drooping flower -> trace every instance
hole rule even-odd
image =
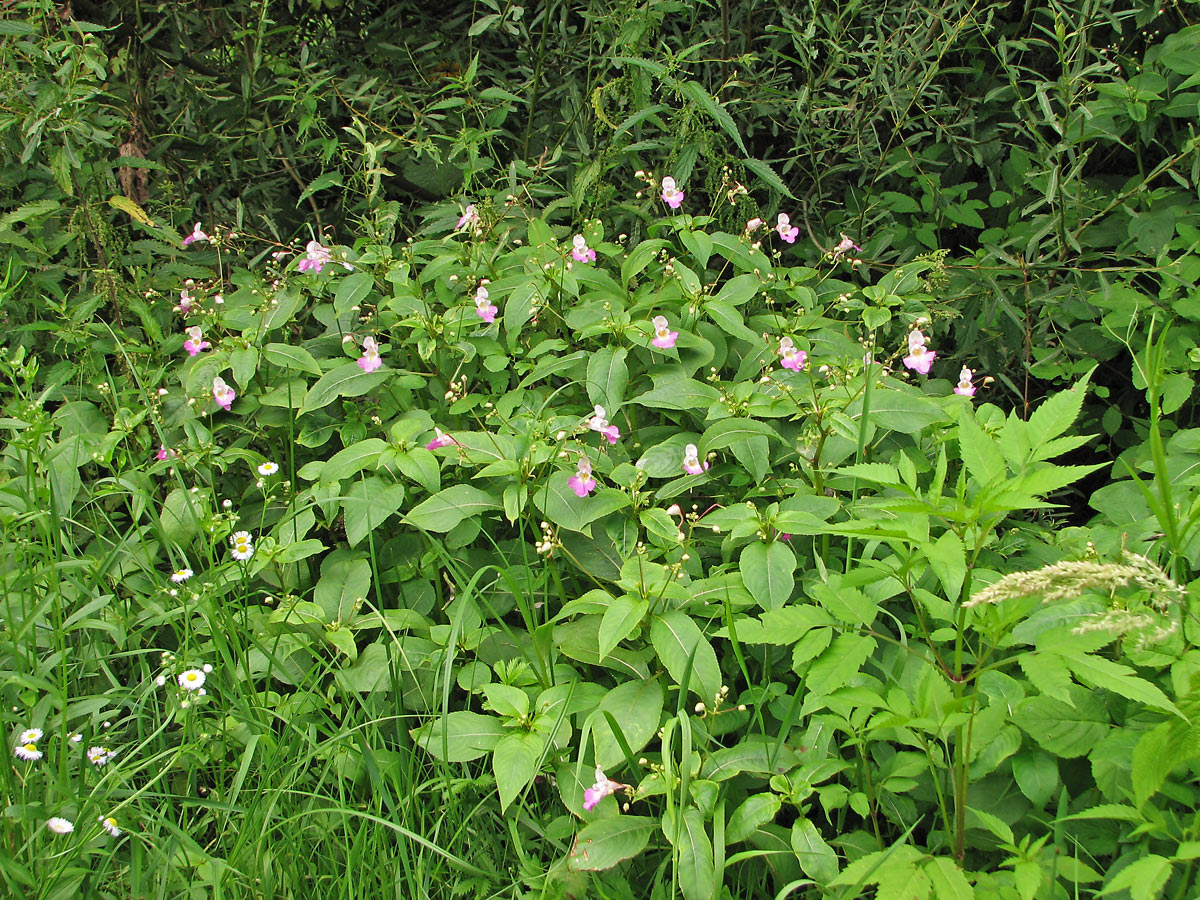
[[[381,366],[382,362],[375,339],[370,336],[363,338],[363,355],[356,361],[359,368],[365,373],[373,372]]]
[[[590,812],[604,798],[630,786],[611,780],[606,775],[598,764],[595,771],[596,782],[592,787],[585,789],[584,795],[583,810]]]
[[[22,731],[18,737],[18,743],[22,744],[31,743],[35,743],[43,737],[44,732],[39,728],[34,727]]]
[[[853,242],[845,233],[840,233],[841,241],[831,250],[831,257],[835,261],[850,250],[861,251],[861,247]]]
[[[174,583],[182,583],[190,579],[194,573],[189,567],[183,567],[173,572],[169,579]]]
[[[592,474],[592,466],[588,458],[584,457],[578,461],[576,474],[568,479],[568,484],[579,498],[586,497],[596,488],[597,484]]]
[[[669,349],[674,348],[678,336],[678,332],[669,330],[668,321],[664,316],[656,316],[652,320],[655,332],[655,337],[652,341],[653,346],[663,349]]]
[[[777,218],[777,224],[775,229],[779,235],[785,242],[794,243],[799,234],[799,228],[795,226],[790,226],[790,218],[788,214],[780,213]]]
[[[201,222],[196,222],[192,233],[183,239],[183,246],[186,247],[194,242],[201,241],[206,242],[210,240],[209,236],[201,230]]]
[[[606,417],[606,411],[602,406],[596,405],[594,408],[594,413],[588,423],[590,430],[600,433],[608,440],[610,444],[614,444],[620,439],[620,432],[618,427],[609,423]]]
[[[254,553],[252,537],[248,531],[238,531],[233,534],[230,539],[232,550],[231,554],[235,560],[244,561],[250,559]]]
[[[235,390],[224,381],[221,376],[214,377],[212,390],[213,396],[218,405],[228,412],[231,408],[232,403],[237,396]]]
[[[661,198],[670,208],[677,209],[682,205],[685,195],[683,191],[679,190],[673,177],[668,176],[663,178]]]
[[[581,234],[576,234],[573,239],[573,243],[574,247],[571,253],[573,259],[578,262],[585,263],[594,262],[596,258],[595,250],[588,247],[585,237]]]
[[[211,344],[203,339],[203,335],[201,327],[197,326],[186,328],[186,332],[188,339],[183,343],[184,348],[190,356],[195,356],[203,350],[211,347]]]
[[[960,395],[968,397],[973,397],[976,391],[976,387],[972,384],[972,379],[974,371],[964,366],[961,370],[960,375],[960,380],[954,389],[954,393]]]
[[[495,305],[490,303],[489,293],[484,284],[480,284],[476,292],[474,299],[477,315],[487,323],[490,324],[494,323],[498,310]]]
[[[451,445],[456,444],[456,441],[449,435],[442,432],[439,428],[435,427],[435,436],[430,442],[426,444],[426,449],[432,451]]]
[[[299,263],[298,268],[300,272],[312,271],[319,274],[324,266],[330,262],[332,257],[331,252],[316,240],[310,240],[306,246],[306,255]]]
[[[764,223],[762,219],[758,217],[754,217],[747,222],[745,228],[746,234],[751,234],[764,225]]]
[[[74,831],[74,824],[70,821],[61,817],[52,817],[46,821],[47,826],[52,832],[62,835],[68,834]]]
[[[118,752],[102,746],[96,746],[89,748],[86,752],[86,757],[89,762],[98,767],[104,766],[113,758],[117,755]]]
[[[188,691],[196,691],[202,688],[206,680],[206,676],[204,672],[198,669],[189,669],[179,674],[177,681],[180,687]]]
[[[793,341],[790,337],[786,336],[780,339],[780,346],[781,366],[794,371],[799,371],[805,367],[807,359],[806,352],[795,347]]]
[[[906,367],[921,374],[928,374],[937,353],[926,348],[925,337],[919,329],[913,329],[908,336],[909,354],[902,360]]]
[[[477,226],[479,219],[475,206],[469,203],[465,208],[463,213],[456,225],[455,230],[461,230],[467,227],[473,227]]]
[[[28,761],[36,761],[42,758],[44,754],[32,740],[18,744],[14,749],[14,755],[23,760]]]
[[[180,301],[172,310],[183,315],[190,313],[195,303],[195,299],[191,294],[189,289],[186,287],[180,291]]]
[[[709,468],[709,463],[705,460],[700,460],[698,456],[698,447],[694,444],[688,444],[685,448],[685,452],[682,467],[688,474],[696,475],[701,474]]]
[[[103,829],[112,837],[117,838],[123,833],[119,827],[116,819],[112,817],[106,817],[100,816],[97,821],[101,824]]]

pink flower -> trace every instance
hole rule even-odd
[[[438,428],[435,427],[435,437],[426,445],[426,449],[431,451],[457,443],[452,437],[444,433]]]
[[[903,359],[904,366],[921,374],[928,374],[936,355],[935,351],[928,350],[925,344],[925,339],[920,330],[914,329],[910,334],[908,339],[909,347],[909,355]]]
[[[568,484],[579,498],[586,497],[596,488],[597,483],[592,474],[592,467],[590,461],[585,457],[579,460],[576,474],[568,479]]]
[[[780,339],[780,354],[782,367],[796,371],[799,371],[805,367],[807,359],[806,352],[795,347],[791,338],[786,336]]]
[[[968,397],[973,397],[976,391],[976,387],[972,383],[973,371],[964,366],[960,373],[960,380],[958,384],[954,389],[954,393],[960,395]]]
[[[330,251],[315,240],[310,240],[306,246],[306,255],[299,263],[298,268],[300,272],[312,271],[319,274],[324,266],[331,261],[332,256]]]
[[[173,311],[180,313],[182,315],[187,315],[191,310],[195,302],[188,288],[185,288],[180,291],[180,299],[179,304],[174,307]]]
[[[463,213],[456,225],[455,230],[461,230],[467,227],[474,227],[478,225],[479,219],[476,209],[473,204],[468,204],[465,208]]]
[[[493,323],[498,312],[498,308],[489,302],[489,293],[482,283],[478,288],[474,299],[477,315],[487,323],[489,324]]]
[[[183,346],[190,356],[195,356],[201,351],[212,346],[209,342],[203,340],[202,330],[198,325],[185,329],[189,340],[185,340]]]
[[[677,209],[682,205],[685,195],[683,191],[677,189],[676,182],[673,177],[668,176],[663,178],[661,198],[670,208]]]
[[[794,243],[799,233],[799,228],[790,225],[790,217],[786,214],[780,213],[777,218],[777,224],[775,229],[781,238],[788,243]]]
[[[363,372],[368,373],[372,372],[379,368],[382,364],[376,341],[372,336],[366,336],[363,341],[363,355],[356,361],[358,365]]]
[[[698,458],[698,447],[692,443],[685,446],[685,452],[682,467],[686,473],[696,475],[701,474],[709,468],[709,464],[706,460],[702,461]]]
[[[196,222],[192,233],[184,238],[182,243],[185,248],[194,242],[201,241],[206,242],[210,240],[209,236],[202,231],[200,226],[201,222]]]
[[[841,241],[832,249],[831,254],[833,260],[837,260],[851,249],[861,252],[861,248],[850,239],[845,233],[840,233]]]
[[[668,325],[668,320],[663,316],[656,316],[652,321],[655,331],[655,337],[652,341],[653,346],[663,349],[670,349],[675,347],[678,332],[670,331]]]
[[[600,433],[608,440],[610,444],[614,444],[620,439],[620,432],[618,427],[614,425],[610,425],[606,417],[606,410],[601,406],[598,405],[594,407],[594,415],[590,418],[588,423],[590,430]]]
[[[622,789],[628,789],[628,785],[613,781],[608,778],[598,764],[595,771],[596,783],[590,788],[585,789],[583,809],[589,812],[604,798],[613,794]]]
[[[156,460],[166,460],[175,456],[177,452],[172,449],[168,448],[164,445],[160,444],[160,448],[155,455]]]
[[[221,376],[216,376],[213,381],[212,393],[217,404],[227,411],[231,410],[231,405],[236,397],[236,393],[233,388],[226,383]]]
[[[596,254],[594,250],[588,247],[586,240],[582,234],[576,234],[573,239],[574,248],[571,253],[572,257],[575,261],[583,263],[594,262],[596,258]]]
[[[746,234],[751,234],[764,225],[763,219],[756,217],[749,220],[746,225],[745,230]]]

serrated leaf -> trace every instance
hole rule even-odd
[[[796,199],[794,195],[778,175],[766,162],[751,158],[747,158],[742,161],[745,168],[757,175],[768,187],[791,199]]]
[[[339,281],[335,292],[334,303],[334,311],[339,317],[349,312],[364,301],[374,288],[374,278],[370,272],[358,271],[347,276]]]
[[[712,321],[728,335],[755,344],[761,342],[761,337],[746,326],[740,312],[731,305],[718,299],[713,299],[705,302],[703,307],[704,311]]]
[[[1172,868],[1171,860],[1151,853],[1133,862],[1115,874],[1098,894],[1102,896],[1121,890],[1128,890],[1132,900],[1153,900],[1160,896],[1162,890],[1171,874]]]
[[[1183,715],[1158,687],[1138,676],[1133,669],[1104,658],[1084,653],[1062,654],[1066,664],[1080,680],[1129,699],[1176,715],[1183,719]]]
[[[936,900],[974,900],[975,895],[973,887],[960,867],[951,859],[944,857],[935,857],[927,862],[924,867],[925,874],[930,878]]]
[[[970,412],[965,410],[960,413],[958,425],[959,446],[963,461],[968,473],[984,485],[999,481],[1006,473],[1007,467],[994,439],[989,436],[978,426]]]
[[[729,112],[714,98],[702,84],[694,81],[676,83],[677,89],[686,97],[690,99],[714,120],[718,125],[734,142],[744,157],[748,156],[738,128]]]
[[[1031,451],[1062,434],[1077,419],[1086,395],[1086,391],[1092,372],[1089,372],[1069,390],[1059,392],[1046,400],[1030,415],[1027,424],[1027,432],[1033,445]]]
[[[1027,698],[1018,704],[1013,715],[1015,723],[1046,750],[1060,757],[1073,758],[1086,755],[1108,731],[1110,726],[1103,699],[1094,692],[1072,685],[1070,695],[1073,706],[1051,697],[1041,696]]]

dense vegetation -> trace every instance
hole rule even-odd
[[[1190,591],[1200,567],[1200,442],[1193,386],[1200,359],[1200,24],[1193,4],[814,2],[631,0],[433,5],[381,0],[129,1],[15,0],[0,19],[0,321],[0,590],[0,688],[10,745],[0,832],[0,879],[12,896],[69,897],[972,898],[1193,897],[1200,880],[1200,626]]]

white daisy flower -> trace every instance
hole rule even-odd
[[[275,474],[279,469],[278,464],[272,461],[267,461],[258,466],[257,469],[258,474],[262,476],[269,476]]]
[[[70,821],[61,817],[51,817],[46,823],[48,828],[56,834],[68,834],[74,831],[74,824]]]
[[[249,532],[243,531],[238,531],[231,536],[230,541],[232,548],[232,555],[236,560],[243,561],[250,559],[253,555],[253,548],[252,537]]]
[[[76,744],[82,742],[83,738],[82,734],[78,732],[75,732],[67,739],[72,743]]]
[[[160,675],[156,677],[155,681],[156,685],[160,687],[165,685],[166,681],[166,677],[160,674]]]
[[[86,756],[89,762],[97,766],[104,766],[116,755],[116,751],[113,751],[106,747],[100,746],[90,747],[86,752]]]
[[[178,570],[177,570],[170,576],[170,580],[175,583],[181,583],[186,581],[192,577],[194,573],[189,567],[184,567]]]
[[[118,826],[116,819],[112,817],[99,817],[98,821],[106,832],[112,837],[116,838],[122,834],[122,830]]]
[[[21,732],[17,739],[19,744],[35,743],[43,737],[43,731],[39,728],[28,728]]]
[[[14,750],[14,755],[23,760],[28,761],[37,761],[43,757],[44,753],[38,749],[35,743],[31,742],[27,742],[17,746]]]
[[[190,691],[194,691],[200,689],[205,682],[206,676],[204,672],[198,669],[191,669],[183,672],[178,676],[178,683],[181,688]]]

